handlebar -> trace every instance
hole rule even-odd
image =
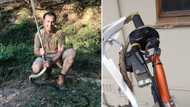
[[[132,20],[136,28],[138,28],[142,26],[144,26],[144,24],[142,20],[142,19],[139,14],[135,14],[132,18]]]

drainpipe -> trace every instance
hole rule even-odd
[[[128,42],[128,41],[126,37],[125,38],[125,33],[123,27],[121,31],[122,32],[122,36],[123,42],[125,47],[129,47],[127,46],[128,44],[127,45]],[[117,0],[117,4],[118,12],[120,19],[122,16],[121,7],[120,3],[121,5],[120,0]]]
[[[128,41],[129,43],[128,38],[125,37],[125,33],[123,27],[121,31],[122,33],[122,37],[124,45],[124,49],[125,47],[127,49],[128,47]],[[117,5],[119,17],[123,17],[122,14],[121,9],[121,5],[120,0],[117,0]],[[133,83],[134,79],[133,81],[133,75],[131,73],[127,73],[128,76],[130,81],[131,81],[132,87],[133,89]],[[124,50],[124,52],[127,51],[127,50]]]

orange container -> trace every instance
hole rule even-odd
[[[156,72],[156,79],[157,83],[159,90],[158,88],[161,97],[164,104],[167,105],[168,105],[169,103],[170,107],[173,105],[170,105],[171,100],[172,102],[171,97],[169,91],[167,82],[163,66],[160,60],[160,56],[158,55],[156,56],[154,56],[154,60]]]

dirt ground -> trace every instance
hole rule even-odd
[[[77,107],[82,106],[80,107],[100,106],[100,97],[98,101],[98,97],[100,96],[100,80],[95,79],[91,78],[78,78],[68,77],[65,86],[60,88],[55,86],[54,84],[50,84],[46,81],[47,82],[40,80],[36,80],[35,83],[32,83],[28,80],[13,80],[3,83],[0,88],[0,107],[51,107]]]

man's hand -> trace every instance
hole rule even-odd
[[[51,61],[44,61],[43,66],[43,67],[47,67],[47,68],[51,67],[52,64]]]
[[[58,46],[58,52],[61,52],[61,54],[64,50],[64,46],[62,45],[63,46]]]
[[[45,51],[42,47],[41,49],[40,47],[39,52],[41,56],[45,55]]]

